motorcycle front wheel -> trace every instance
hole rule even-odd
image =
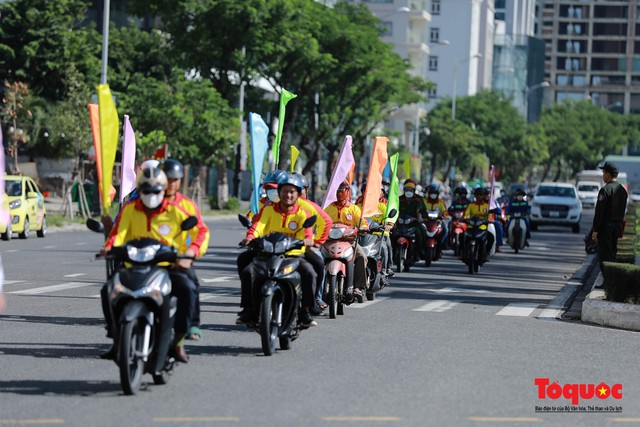
[[[434,255],[435,247],[433,248],[428,247],[425,256],[425,267],[429,267],[431,266],[434,259]]]
[[[259,329],[261,337],[262,349],[265,356],[271,356],[275,351],[276,345],[276,341],[278,337],[278,327],[274,319],[274,315],[277,311],[278,305],[279,303],[277,298],[274,298],[274,293],[264,296],[261,304]]]
[[[337,303],[336,292],[337,277],[334,275],[327,275],[328,289],[328,299],[327,303],[329,307],[329,318],[334,319],[336,318],[336,308]]]
[[[133,395],[139,390],[143,374],[144,366],[144,360],[138,355],[143,353],[144,331],[144,325],[141,319],[135,319],[123,324],[121,329],[119,349],[119,357],[118,362],[120,370],[120,377],[122,390],[127,395]]]

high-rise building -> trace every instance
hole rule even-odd
[[[594,105],[625,113],[640,113],[640,0],[598,0],[539,0],[538,27],[539,37],[545,40],[545,79],[552,83],[548,91],[551,100],[557,102],[567,99],[576,100],[590,99]]]

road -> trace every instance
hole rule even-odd
[[[466,266],[448,254],[428,269],[421,266],[396,276],[375,301],[347,307],[344,316],[337,319],[318,318],[319,326],[303,332],[290,351],[279,351],[271,357],[262,356],[259,335],[234,324],[239,302],[239,283],[235,271],[236,246],[244,231],[234,220],[210,222],[214,234],[208,254],[199,262],[204,340],[188,343],[189,364],[178,366],[168,386],[147,385],[136,397],[121,394],[117,366],[96,356],[110,346],[104,334],[98,294],[104,275],[104,263],[92,260],[102,237],[87,231],[50,234],[44,239],[14,240],[0,244],[6,272],[7,310],[0,317],[0,425],[129,426],[335,426],[516,425],[607,425],[616,421],[640,422],[640,372],[637,368],[638,333],[557,320],[551,303],[585,259],[581,234],[572,234],[568,228],[542,228],[532,236],[531,247],[516,255],[507,248],[472,276],[466,273]],[[623,408],[621,413],[536,413],[536,407],[572,405],[570,399],[539,398],[535,378],[545,378],[560,384],[623,384],[622,399],[580,399],[578,406]],[[582,221],[585,230],[592,218],[588,213]]]

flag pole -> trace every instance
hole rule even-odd
[[[102,57],[101,84],[107,84],[107,70],[108,54],[109,32],[109,20],[110,4],[110,0],[104,0],[103,17],[103,26],[102,30],[103,34]]]

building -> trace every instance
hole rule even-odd
[[[598,106],[623,113],[640,113],[640,0],[609,1],[581,0],[540,0],[538,15],[538,34],[545,42],[545,79],[552,84],[547,90],[549,101],[559,102],[568,99],[577,101],[587,99]]]

